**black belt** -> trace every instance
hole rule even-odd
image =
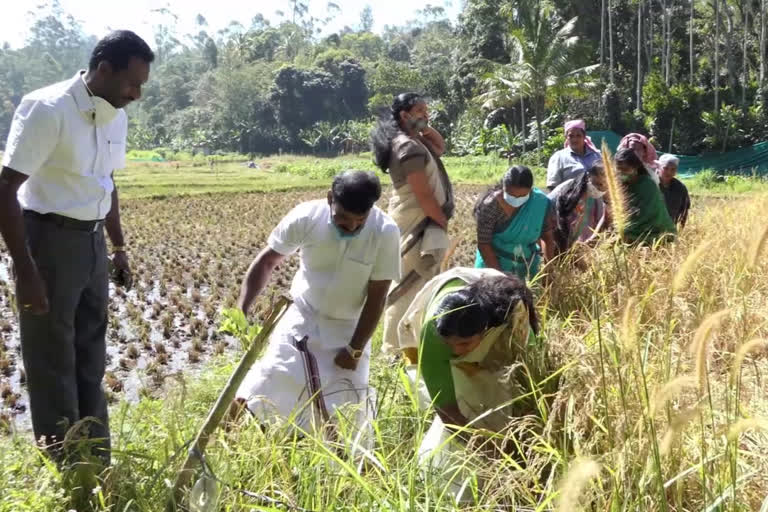
[[[67,217],[52,213],[43,214],[30,210],[24,210],[24,216],[28,218],[34,219],[39,221],[52,223],[64,228],[82,231],[95,232],[101,229],[104,225],[104,220],[80,220]]]

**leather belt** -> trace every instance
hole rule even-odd
[[[97,232],[104,226],[105,222],[103,219],[99,220],[88,220],[90,221],[76,219],[52,213],[43,214],[30,210],[23,211],[25,217],[37,220],[43,222],[48,222],[67,229],[90,232]]]

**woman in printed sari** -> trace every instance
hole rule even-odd
[[[477,223],[477,247],[475,268],[490,268],[513,273],[522,279],[530,279],[538,273],[543,253],[545,263],[553,256],[555,245],[553,236],[554,226],[554,213],[547,195],[533,187],[533,175],[526,166],[513,166],[505,174],[500,185],[488,191],[476,204],[474,212]]]
[[[631,243],[640,243],[653,244],[656,240],[663,239],[673,240],[676,234],[676,227],[669,215],[659,187],[652,180],[645,166],[632,149],[622,149],[615,155],[616,170],[626,197],[629,217],[627,226],[624,233],[625,240]]]
[[[392,286],[387,299],[387,308],[384,315],[383,349],[388,352],[398,348],[397,324],[420,288],[439,272],[440,264],[448,248],[449,240],[446,232],[448,223],[453,214],[454,206],[452,186],[440,158],[446,147],[441,135],[428,124],[429,117],[426,103],[422,96],[415,93],[405,93],[396,97],[391,107],[382,117],[372,135],[372,143],[376,165],[391,176],[393,191],[389,204],[388,213],[398,225],[401,234],[400,253],[402,260],[402,278]]]
[[[557,254],[565,252],[577,241],[589,244],[596,241],[598,233],[607,228],[608,216],[603,198],[607,190],[607,183],[602,164],[598,163],[593,165],[588,172],[576,178],[568,180],[553,190],[548,196],[553,205],[556,220],[554,234]]]
[[[463,442],[471,436],[463,427],[504,433],[513,419],[536,413],[536,402],[523,397],[531,393],[529,378],[539,383],[545,373],[543,353],[537,342],[538,319],[533,303],[532,294],[523,281],[514,276],[491,269],[455,268],[434,277],[416,296],[399,325],[400,345],[409,364],[406,369],[412,384],[420,390],[416,393],[421,409],[434,408],[436,415],[420,446],[418,455],[422,465],[428,463],[451,482],[451,491],[461,500],[461,484],[467,476],[455,471],[452,456],[463,457]]]
[[[658,163],[657,160],[658,156],[655,147],[648,140],[645,136],[637,133],[630,133],[623,137],[620,142],[617,151],[624,149],[632,149],[638,157],[643,163],[647,171],[650,178],[659,186],[659,180],[657,172]]]

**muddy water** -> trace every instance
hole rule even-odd
[[[110,317],[117,320],[117,328],[110,327],[107,336],[107,373],[114,376],[112,380],[106,379],[104,387],[112,401],[121,398],[135,403],[144,394],[159,393],[165,380],[178,373],[192,378],[214,354],[214,343],[221,343],[220,352],[234,354],[238,349],[238,342],[231,337],[218,334],[212,320],[203,312],[201,307],[193,308],[187,319],[196,318],[202,323],[201,333],[196,336],[203,348],[197,361],[190,361],[189,351],[193,343],[185,322],[175,314],[169,344],[161,329],[151,318],[152,308],[148,304],[162,303],[158,285],[139,282],[134,290],[126,294],[117,294],[114,285],[110,283]],[[9,258],[4,253],[0,258],[0,320],[11,327],[9,332],[3,331],[0,346],[0,360],[3,356],[10,361],[9,373],[0,377],[0,388],[6,396],[11,393],[12,400],[4,395],[0,403],[0,418],[10,422],[11,428],[18,432],[32,431],[27,390],[25,383],[18,328],[14,310]],[[140,318],[150,326],[147,346],[142,346],[138,341],[140,334],[135,322],[128,319],[128,304],[145,304]],[[167,361],[158,364],[155,347],[159,344],[167,346]],[[209,287],[200,287],[198,291],[201,304],[209,297],[210,291]],[[129,357],[127,347],[132,343],[138,350],[134,357]],[[115,393],[109,386],[114,382],[119,383]],[[187,290],[186,295],[191,297],[193,290]],[[215,309],[215,315],[219,314],[221,307]]]

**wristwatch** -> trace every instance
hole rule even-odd
[[[112,251],[113,253],[122,252],[126,252],[126,248],[128,248],[124,245],[120,245],[118,246],[113,246]]]
[[[354,348],[349,345],[345,347],[348,353],[353,359],[358,360],[362,357],[363,353],[363,350],[357,349]]]

